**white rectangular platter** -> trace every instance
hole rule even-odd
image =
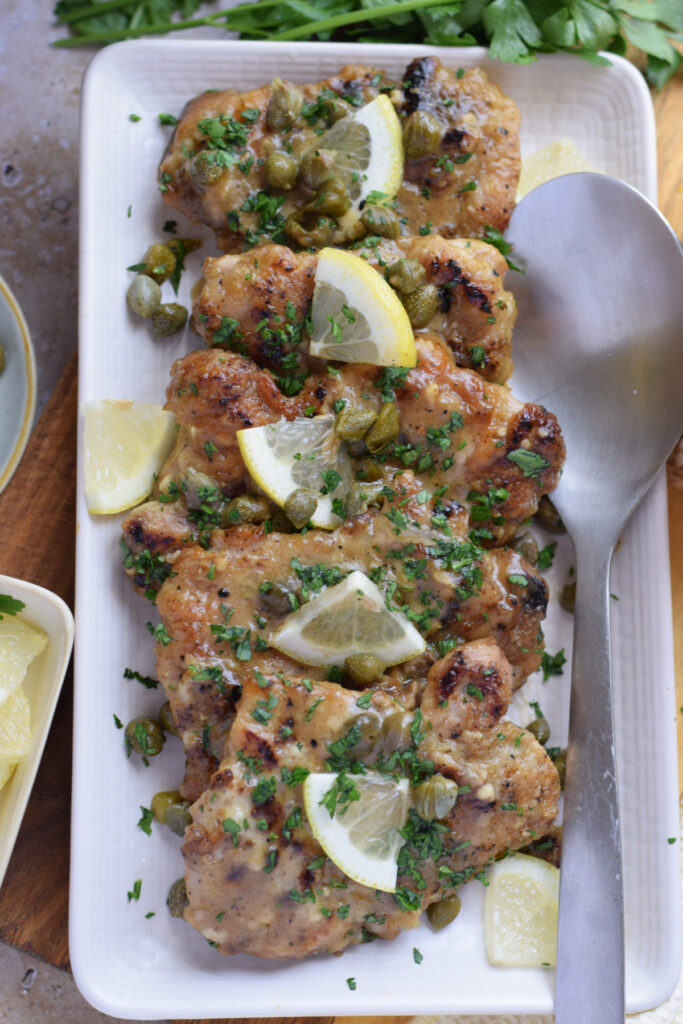
[[[392,942],[356,946],[342,956],[279,964],[246,957],[222,958],[190,927],[168,915],[164,902],[169,885],[183,872],[178,838],[156,826],[149,838],[135,824],[156,791],[175,787],[183,771],[179,744],[171,743],[146,769],[137,758],[126,761],[121,735],[112,721],[158,711],[163,696],[122,678],[126,666],[154,675],[152,642],[144,623],[157,615],[150,604],[133,593],[121,569],[118,548],[119,520],[89,518],[80,480],[78,514],[77,623],[70,944],[74,974],[84,995],[103,1012],[122,1017],[159,1018],[438,1013],[551,1013],[553,1002],[553,971],[491,968],[484,953],[481,884],[472,881],[463,891],[463,911],[452,926],[437,934],[427,923]],[[296,81],[317,81],[349,62],[371,63],[399,76],[412,57],[430,51],[452,68],[481,65],[521,106],[523,154],[561,136],[573,139],[596,168],[623,179],[656,201],[654,118],[647,90],[636,69],[616,57],[610,67],[595,67],[572,57],[549,56],[525,67],[490,62],[484,50],[315,44],[270,44],[166,40],[120,44],[100,52],[87,72],[82,107],[80,314],[80,401],[116,397],[163,403],[171,361],[199,345],[191,331],[166,340],[154,339],[146,323],[132,320],[126,309],[127,266],[138,262],[149,243],[161,238],[164,221],[176,218],[180,235],[206,239],[184,277],[180,299],[186,303],[204,257],[216,254],[212,238],[164,207],[156,189],[156,167],[170,134],[158,121],[160,111],[178,115],[188,99],[209,88],[252,88],[278,75]],[[626,531],[613,567],[613,646],[626,901],[627,1006],[632,1012],[664,1001],[676,983],[681,961],[677,845],[666,841],[678,835],[675,711],[665,490],[661,477]],[[532,679],[517,700],[516,716],[523,725],[533,717],[526,701],[539,699],[552,725],[552,744],[565,745],[570,662],[561,677]],[[546,633],[548,650],[571,652],[572,619],[556,601],[572,562],[571,544],[562,538],[549,576],[552,598]],[[139,900],[126,900],[137,878],[143,883]],[[419,966],[413,959],[414,946],[423,954]]]

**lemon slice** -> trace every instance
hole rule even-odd
[[[342,665],[347,657],[358,654],[372,653],[387,666],[398,664],[422,653],[426,646],[424,639],[403,613],[387,609],[384,593],[363,573],[357,570],[352,572],[341,582],[324,590],[299,609],[288,616],[283,623],[269,638],[270,643],[285,654],[304,664],[317,666]]]
[[[292,492],[301,487],[315,492],[319,504],[311,518],[314,527],[332,529],[341,525],[343,520],[332,511],[334,498],[344,499],[351,483],[350,461],[344,445],[337,437],[334,430],[335,418],[332,414],[309,418],[304,417],[246,429],[237,432],[238,445],[246,467],[252,479],[274,502],[282,507]],[[322,473],[336,473],[340,478],[336,486],[327,488]],[[336,476],[327,480],[334,484]],[[320,493],[322,489],[328,490],[327,494]]]
[[[25,757],[30,750],[30,705],[23,688],[20,684],[10,697],[0,705],[0,760],[17,761]]]
[[[517,201],[544,182],[565,174],[584,171],[597,171],[571,139],[559,139],[530,154],[523,162],[517,192]]]
[[[559,884],[559,870],[544,860],[522,854],[494,863],[488,874],[489,885],[486,890],[484,914],[486,951],[490,962],[495,966],[555,966],[557,956],[557,935]]]
[[[9,779],[13,772],[17,762],[12,762],[4,759],[0,759],[0,790]]]
[[[409,805],[408,779],[387,779],[378,773],[369,772],[365,775],[346,775],[345,779],[353,784],[359,798],[333,808],[333,817],[330,812],[326,795],[333,791],[339,777],[333,773],[313,773],[308,775],[303,784],[304,807],[313,835],[329,858],[349,877],[360,884],[386,892],[394,892],[396,888],[398,852],[404,841],[398,832],[406,823]]]
[[[346,362],[367,363],[375,365],[414,367],[417,361],[415,339],[408,315],[396,293],[378,272],[360,257],[345,250],[325,248],[319,253],[311,313],[312,326],[310,352],[314,356]]]
[[[0,623],[0,708],[13,695],[24,679],[28,667],[35,657],[46,647],[48,638],[45,633],[29,625],[20,618],[5,618]]]
[[[174,416],[157,404],[136,404],[131,401],[102,400],[85,403],[83,407],[84,426],[85,491],[88,509],[92,514],[115,514],[140,503],[149,495],[154,479],[168,455],[175,439]]]
[[[402,183],[404,158],[401,123],[391,101],[382,94],[350,115],[341,119],[316,140],[313,149],[336,150],[333,171],[344,180],[354,206],[358,207],[369,194],[374,191],[392,197],[397,193]]]

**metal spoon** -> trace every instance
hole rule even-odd
[[[630,516],[644,496],[683,429],[683,250],[662,215],[632,187],[602,175],[583,173],[556,178],[530,193],[514,211],[506,237],[527,271],[511,284],[519,305],[513,390],[522,400],[540,401],[556,414],[563,429],[569,455],[553,500],[574,541],[577,569],[571,703],[564,811],[555,1005],[555,1024],[624,1024],[624,943],[622,869],[612,709],[608,578],[613,548]]]

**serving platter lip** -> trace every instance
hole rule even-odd
[[[153,792],[176,784],[182,770],[180,751],[170,747],[146,769],[125,759],[112,718],[156,712],[162,698],[120,678],[125,665],[154,675],[153,654],[144,622],[155,614],[122,577],[116,554],[120,517],[88,518],[83,496],[81,434],[79,430],[77,574],[77,639],[75,677],[70,947],[73,970],[82,993],[99,1009],[114,1016],[138,1019],[442,1013],[551,1013],[554,976],[548,970],[490,968],[483,953],[480,885],[465,887],[459,932],[435,933],[426,924],[392,942],[352,947],[343,956],[284,962],[219,957],[195,931],[166,915],[165,892],[183,868],[176,838],[155,829],[149,838],[136,827],[139,806],[148,806]],[[653,108],[643,78],[630,63],[610,55],[611,67],[598,69],[565,54],[543,56],[533,65],[504,65],[492,60],[483,48],[313,43],[299,44],[201,39],[125,41],[100,51],[88,67],[82,97],[79,401],[110,397],[162,402],[171,361],[197,345],[188,332],[161,345],[125,311],[126,266],[136,262],[169,215],[155,192],[155,170],[169,136],[157,121],[159,111],[179,112],[192,96],[210,87],[252,88],[280,73],[300,81],[322,78],[353,61],[400,69],[416,56],[434,54],[450,67],[482,66],[521,106],[523,155],[561,135],[571,135],[593,163],[657,198]],[[643,636],[643,650],[617,659],[622,697],[617,712],[619,744],[641,760],[641,781],[627,764],[625,784],[630,790],[625,876],[634,924],[627,939],[627,1003],[630,1013],[661,1002],[676,983],[680,961],[677,855],[663,837],[664,850],[629,823],[641,814],[656,833],[678,834],[674,687],[665,495],[661,478],[626,532],[623,546],[633,565],[618,554],[615,575],[627,588],[637,572],[640,605],[623,596],[613,636],[626,649],[636,634]],[[174,212],[181,235],[202,236],[206,245],[187,264],[198,272],[202,257],[213,253],[210,234]],[[547,625],[548,643],[571,646],[571,625],[558,613]],[[633,688],[645,670],[654,672],[657,699],[642,707]],[[561,718],[564,695],[547,684],[543,701]],[[640,727],[632,736],[627,710],[633,700]],[[135,879],[143,878],[140,900],[126,900]],[[188,302],[191,272],[181,283],[180,301]],[[556,572],[572,563],[568,541]],[[420,966],[413,961],[414,945],[424,954]],[[644,805],[645,781],[655,779],[651,787]],[[131,124],[130,112],[143,118]]]

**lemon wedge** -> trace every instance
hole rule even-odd
[[[366,363],[382,366],[415,367],[417,360],[416,344],[410,320],[397,294],[378,272],[360,257],[347,251],[328,247],[321,250],[318,259],[311,313],[312,326],[310,352],[313,356],[345,362]]]
[[[30,663],[46,647],[48,638],[45,633],[29,625],[20,618],[3,618],[0,622],[0,708],[12,696],[23,681]]]
[[[88,509],[92,514],[115,514],[138,504],[149,495],[154,479],[168,455],[175,439],[174,416],[157,404],[136,404],[131,401],[102,400],[85,403],[83,407],[84,427],[85,490]]]
[[[494,863],[488,872],[489,885],[486,890],[484,913],[486,950],[490,963],[495,966],[555,966],[557,956],[557,932],[559,889],[559,870],[544,860],[522,854]]]
[[[401,123],[394,107],[388,97],[382,94],[350,115],[341,119],[316,140],[313,149],[336,150],[333,172],[344,180],[353,204],[357,208],[372,191],[392,197],[397,193],[402,183],[404,158]]]
[[[0,705],[0,762],[4,760],[11,762],[20,760],[28,754],[30,747],[30,705],[23,688],[20,684],[8,699]]]
[[[369,772],[365,775],[344,775],[344,786],[335,773],[313,773],[308,775],[303,784],[304,807],[313,835],[329,858],[347,875],[356,882],[377,890],[392,892],[396,890],[398,852],[404,843],[399,831],[406,823],[409,805],[408,779],[388,779],[376,772]],[[346,802],[336,798],[345,792],[350,784],[353,798]]]
[[[565,174],[584,171],[597,171],[571,139],[559,139],[536,151],[523,160],[517,193],[517,201],[544,182]]]
[[[10,761],[5,759],[0,759],[0,789],[2,789],[5,784],[9,779],[13,772],[17,762]]]
[[[422,636],[402,612],[388,609],[383,592],[361,571],[352,572],[341,582],[324,590],[299,609],[288,616],[282,624],[269,638],[270,644],[299,662],[313,666],[342,665],[348,656],[373,653],[385,666],[398,664],[422,653],[426,646]]]
[[[334,430],[335,418],[332,414],[310,418],[302,417],[290,421],[284,420],[258,427],[248,428],[237,432],[237,440],[244,463],[252,479],[272,501],[282,507],[293,492],[300,488],[311,491],[319,503],[310,518],[314,526],[324,529],[334,529],[344,522],[333,510],[334,498],[344,499],[351,483],[350,461],[344,445],[337,437]]]

